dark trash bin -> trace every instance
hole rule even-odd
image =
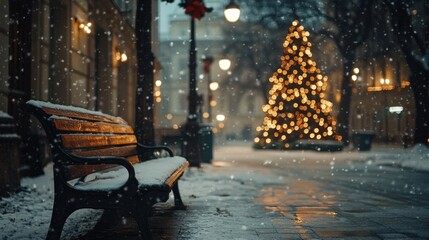
[[[371,149],[372,139],[374,138],[375,134],[375,132],[373,131],[367,130],[363,130],[361,131],[357,131],[353,132],[352,136],[352,140],[353,146],[359,150],[360,151],[368,151]]]
[[[212,127],[210,126],[201,126],[199,131],[200,151],[201,161],[204,163],[211,163],[211,162],[213,158],[213,134]]]
[[[174,155],[182,156],[183,140],[183,134],[181,129],[167,128],[158,128],[157,131],[156,135],[159,136],[159,145],[161,145],[166,146],[172,150]]]

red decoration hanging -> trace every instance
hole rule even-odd
[[[204,16],[207,11],[205,6],[204,3],[198,0],[194,0],[185,7],[185,14],[191,15],[192,19],[196,19],[195,18],[199,20]]]

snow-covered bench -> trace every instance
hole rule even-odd
[[[41,123],[48,136],[53,154],[55,196],[52,216],[47,239],[59,239],[65,222],[68,216],[77,209],[85,208],[104,209],[119,209],[127,212],[135,218],[138,224],[141,235],[146,239],[150,238],[148,219],[149,213],[152,205],[158,202],[167,201],[172,189],[176,208],[184,208],[179,192],[178,181],[189,164],[184,158],[174,156],[170,149],[162,146],[156,147],[146,147],[138,143],[133,130],[122,118],[71,106],[66,106],[39,101],[29,100],[27,105],[32,114],[36,116]],[[149,160],[141,158],[143,156],[152,156]]]

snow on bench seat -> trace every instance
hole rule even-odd
[[[185,158],[177,156],[166,158],[161,158],[135,164],[134,166],[136,178],[139,185],[139,189],[149,189],[153,187],[159,188],[166,185],[166,192],[170,189],[167,185],[167,181],[172,174],[178,170],[182,172],[186,168],[188,163]],[[105,191],[114,190],[124,185],[128,178],[128,173],[126,169],[120,166],[118,169],[105,172],[99,172],[88,175],[85,182],[77,182],[74,187],[83,190],[101,190]]]

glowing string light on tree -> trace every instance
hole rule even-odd
[[[303,26],[299,25],[298,21],[293,21],[288,33],[283,44],[284,50],[284,55],[280,57],[281,63],[280,67],[273,73],[269,80],[272,85],[267,103],[261,107],[266,115],[263,120],[262,125],[256,128],[258,135],[255,139],[255,146],[267,148],[289,148],[292,142],[301,139],[308,139],[319,140],[324,139],[341,141],[341,137],[335,133],[336,123],[334,119],[331,115],[333,104],[324,98],[327,85],[328,78],[322,75],[320,69],[316,67],[316,62],[312,60],[311,44],[308,40],[310,33],[304,30]]]

